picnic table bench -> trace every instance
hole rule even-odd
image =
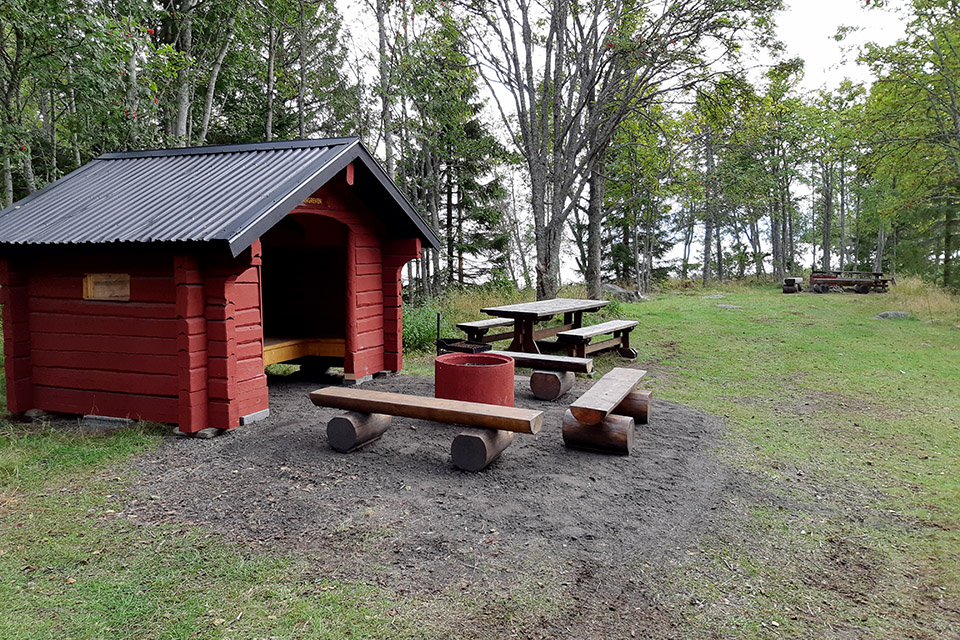
[[[856,292],[863,294],[868,293],[872,290],[879,292],[886,292],[890,282],[894,279],[884,276],[884,272],[845,270],[837,270],[825,271],[820,270],[811,272],[809,283],[812,290],[819,293],[828,293],[831,286],[848,287],[853,287]]]
[[[638,325],[638,321],[622,320],[613,320],[595,325],[562,331],[557,334],[558,342],[565,345],[569,356],[584,357],[588,354],[610,349],[617,349],[618,353],[623,357],[632,359],[637,357],[637,351],[629,346],[629,334]],[[612,338],[591,345],[591,340],[595,337],[612,333]]]
[[[458,434],[451,447],[453,462],[459,468],[470,471],[480,470],[496,459],[513,440],[515,433],[537,434],[542,427],[544,412],[507,406],[341,387],[327,387],[310,392],[310,401],[317,406],[347,410],[347,412],[330,420],[327,426],[328,443],[339,452],[353,451],[380,438],[389,427],[392,416],[398,416],[473,427]]]
[[[650,391],[634,391],[636,386],[647,373],[643,370],[615,367],[571,405],[564,415],[562,423],[562,434],[565,446],[618,454],[629,455],[633,443],[634,427],[637,422],[645,423],[649,420],[651,396]]]
[[[486,335],[489,330],[496,327],[512,326],[515,321],[505,318],[491,318],[483,320],[459,323],[455,326],[466,333],[468,340],[485,344],[507,339],[513,337],[513,328],[508,332],[490,335]]]
[[[530,388],[535,397],[542,400],[555,400],[570,390],[575,382],[575,373],[584,373],[589,374],[593,372],[593,358],[574,357],[507,351],[491,351],[487,353],[503,355],[513,358],[516,366],[534,368],[530,381]]]

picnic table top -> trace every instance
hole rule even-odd
[[[544,320],[561,313],[588,311],[596,311],[610,303],[606,300],[575,299],[558,298],[525,303],[520,303],[495,307],[482,308],[481,312],[498,317]]]
[[[820,270],[813,270],[811,275],[824,275],[828,274],[832,275],[855,274],[855,275],[864,274],[868,274],[879,277],[884,276],[883,272],[850,270],[832,270],[828,271]]]

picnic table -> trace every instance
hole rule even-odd
[[[541,353],[536,340],[554,336],[561,332],[581,328],[583,312],[596,312],[610,303],[606,300],[574,299],[559,298],[532,302],[484,308],[480,312],[499,318],[513,319],[513,339],[507,350],[531,353]],[[548,320],[559,314],[563,314],[563,325],[540,329],[535,328],[536,323]]]
[[[868,293],[871,289],[878,292],[886,292],[892,279],[884,276],[884,272],[848,270],[813,270],[809,279],[811,289],[820,293],[827,293],[831,286],[852,287],[859,293]]]

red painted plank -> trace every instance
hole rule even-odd
[[[95,391],[105,391],[146,395],[169,396],[177,395],[178,390],[177,377],[173,375],[150,374],[97,370],[93,369],[76,369],[38,366],[34,365],[32,369],[32,376],[35,384],[44,386]]]
[[[208,339],[211,344],[209,348],[213,351],[212,343],[217,342],[224,343],[235,338],[236,328],[235,322],[231,317],[230,319],[217,321],[211,320],[207,320],[207,333]]]
[[[171,354],[177,352],[177,338],[91,335],[56,333],[33,333],[31,340],[34,349],[87,351],[135,354]]]
[[[377,291],[357,292],[356,298],[358,306],[371,305],[382,305],[383,301],[383,296],[382,291],[378,290]]]
[[[382,332],[384,324],[383,317],[380,315],[375,315],[360,319],[356,322],[357,334],[360,335],[370,332]]]
[[[38,312],[30,312],[29,319],[32,332],[75,334],[107,334],[117,336],[135,336],[167,338],[177,336],[175,319],[130,318],[119,316],[103,316],[69,315]]]
[[[40,386],[34,386],[34,400],[36,407],[43,410],[79,414],[90,414],[148,420],[163,422],[176,422],[178,418],[178,401],[176,397],[149,396],[130,393],[113,393],[98,391],[88,391]]]
[[[255,325],[259,327],[261,323],[261,312],[259,308],[253,308],[233,312],[233,316],[237,327],[247,327],[251,325]]]
[[[383,345],[383,334],[382,330],[375,330],[361,333],[358,333],[354,344],[356,351],[367,349],[382,349]]]
[[[239,418],[240,416],[238,403],[214,399],[210,401],[208,408],[208,426],[223,429],[231,429],[239,426]]]
[[[39,367],[59,367],[77,369],[96,369],[123,372],[174,375],[178,373],[178,355],[171,355],[108,353],[96,353],[73,351],[55,351],[38,349],[33,351],[31,357],[33,364]]]
[[[381,259],[381,253],[379,249],[364,247],[357,247],[357,258],[356,265],[371,264],[382,264]]]
[[[384,370],[391,371],[398,371],[402,370],[402,356],[397,353],[386,352],[384,355]]]
[[[376,316],[377,317],[383,317],[382,308],[378,305],[370,305],[357,308],[356,317],[359,320]]]
[[[82,314],[94,316],[115,316],[122,305],[122,316],[133,318],[175,318],[175,305],[168,303],[145,303],[131,302],[123,303],[86,300],[72,300],[60,298],[42,298],[31,296],[27,304],[28,311],[39,312],[69,314]]]
[[[188,318],[203,316],[205,309],[205,299],[203,285],[189,285],[183,284],[177,286],[177,291],[176,312],[179,317]]]
[[[178,335],[176,342],[175,352],[206,352],[208,348],[208,338],[206,332],[194,334],[188,334],[182,333]]]
[[[260,358],[262,361],[263,351],[262,342],[258,339],[250,342],[237,343],[234,350],[237,359]]]
[[[82,289],[83,274],[70,277],[46,277],[35,275],[31,277],[29,287],[30,295],[45,298],[83,300]],[[175,285],[171,277],[158,277],[152,278],[136,277],[131,279],[130,302],[152,302],[175,303]],[[128,304],[127,302],[110,303],[119,306]]]
[[[365,275],[356,277],[357,292],[369,292],[378,291],[382,293],[383,286],[382,279],[379,275]]]

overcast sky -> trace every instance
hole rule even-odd
[[[903,35],[902,22],[895,13],[885,8],[881,10],[864,8],[864,0],[791,0],[788,9],[777,20],[777,33],[787,48],[786,57],[801,57],[806,61],[803,88],[812,91],[822,88],[833,89],[846,77],[859,82],[868,80],[866,69],[855,64],[856,46],[870,41],[882,44],[890,44]],[[836,42],[833,37],[840,26],[858,27],[859,31],[849,35],[844,42]],[[903,5],[903,0],[888,0],[887,5],[892,6]]]

